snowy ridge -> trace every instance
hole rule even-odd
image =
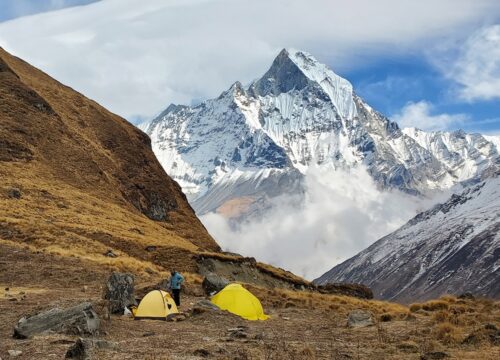
[[[425,133],[415,129],[400,130],[397,125],[373,109],[354,93],[350,83],[305,52],[283,49],[264,75],[245,88],[238,81],[216,99],[208,100],[194,107],[171,105],[155,119],[140,127],[151,136],[154,151],[168,174],[178,181],[199,214],[216,210],[231,198],[249,196],[257,202],[286,193],[300,193],[302,179],[310,165],[325,165],[337,168],[348,168],[361,164],[365,165],[372,176],[382,188],[395,188],[411,194],[423,194],[432,190],[447,189],[462,181],[479,180],[484,171],[490,172],[499,166],[498,149],[494,142],[478,134],[452,133]]]
[[[398,230],[384,237],[354,257],[339,265],[315,280],[318,285],[330,282],[358,282],[369,286],[379,298],[402,301],[413,301],[434,298],[446,293],[457,294],[468,291],[480,295],[499,298],[500,294],[499,280],[496,273],[500,267],[500,258],[498,254],[500,250],[500,177],[496,176],[466,189],[459,195],[454,194],[448,201],[418,215]]]

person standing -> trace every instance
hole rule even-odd
[[[176,304],[176,306],[180,306],[180,294],[181,286],[184,281],[184,280],[183,276],[179,273],[177,271],[173,270],[171,273],[170,283],[169,283],[173,298]]]

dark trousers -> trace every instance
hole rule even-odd
[[[180,306],[180,289],[172,289],[172,292],[173,298],[177,306]]]

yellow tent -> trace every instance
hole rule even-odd
[[[146,295],[141,301],[134,314],[135,319],[161,319],[165,320],[167,315],[174,313],[178,313],[178,310],[174,301],[171,297],[169,293],[161,290],[153,290]]]
[[[240,284],[229,284],[221,291],[212,297],[211,302],[218,306],[221,310],[226,310],[243,318],[249,320],[265,320],[269,318],[269,316],[265,314],[259,299],[246,289]]]

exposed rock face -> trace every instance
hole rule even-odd
[[[365,299],[373,299],[373,293],[371,289],[363,285],[359,284],[337,283],[329,283],[329,284],[317,286],[317,290],[322,293],[330,294],[345,295],[358,298]]]
[[[137,305],[134,296],[134,279],[133,274],[119,273],[114,272],[108,279],[103,297],[109,301],[109,309],[112,314],[123,314],[125,307],[132,305]]]
[[[97,333],[100,327],[100,320],[93,308],[91,303],[81,303],[80,305],[65,309],[54,308],[30,317],[20,319],[14,329],[14,337],[19,338],[27,338],[33,335],[49,331],[71,334],[88,335],[93,335]]]
[[[348,318],[348,327],[364,327],[374,325],[373,316],[370,312],[365,311],[361,310],[354,310],[349,313]]]
[[[497,274],[500,266],[500,177],[496,176],[470,187],[458,195],[453,195],[447,202],[440,204],[429,210],[419,214],[398,230],[384,237],[354,257],[339,265],[315,280],[315,284],[324,284],[337,281],[363,283],[371,288],[377,298],[407,302],[439,297],[444,294],[460,294],[467,293],[496,298],[500,297],[500,279]]]
[[[204,278],[202,284],[202,286],[204,290],[207,295],[212,295],[220,291],[229,284],[229,281],[225,278],[216,274],[212,273],[208,273]]]

